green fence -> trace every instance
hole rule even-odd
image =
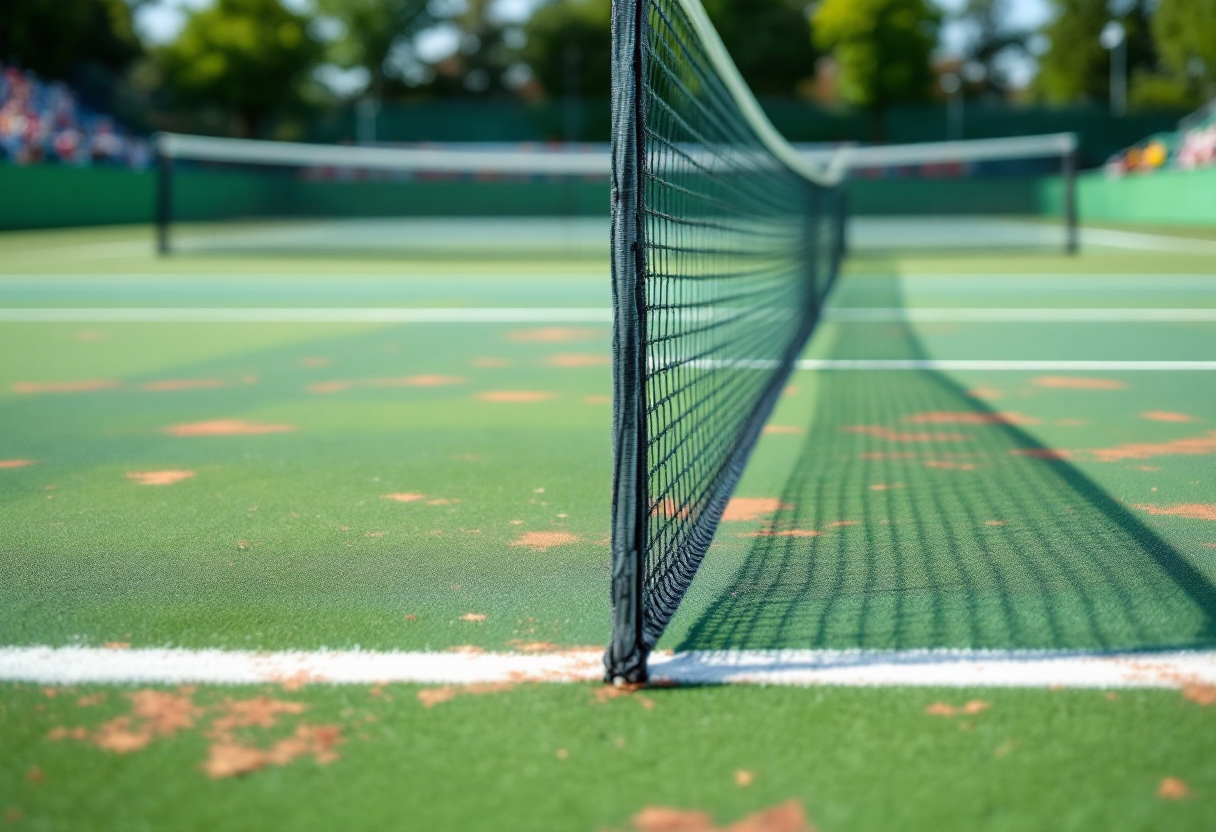
[[[273,217],[452,216],[607,216],[608,186],[606,179],[517,180],[449,179],[343,182],[302,180],[285,174],[183,170],[174,179],[174,221],[199,221]],[[26,229],[152,222],[155,185],[154,174],[113,169],[51,166],[0,166],[0,229]],[[1018,177],[854,180],[850,184],[851,210],[860,215],[980,213],[1061,215],[1065,194],[1060,177]],[[1078,179],[1078,204],[1081,221],[1216,226],[1216,168],[1196,171],[1170,171],[1108,179],[1100,172],[1083,173]]]

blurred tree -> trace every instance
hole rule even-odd
[[[941,15],[924,0],[824,0],[816,9],[812,21],[814,38],[819,47],[833,50],[840,74],[840,92],[845,101],[870,109],[873,139],[880,142],[884,137],[883,118],[886,109],[893,103],[924,101],[930,97],[934,80],[930,57],[936,45]]]
[[[964,71],[978,69],[978,77],[967,77],[969,90],[1003,97],[1010,92],[1010,82],[1003,60],[1013,54],[1023,52],[1031,33],[1011,24],[1009,20],[1012,0],[966,0],[965,5],[953,18],[965,27]]]
[[[484,97],[504,94],[515,91],[523,81],[516,76],[518,69],[527,69],[517,61],[517,52],[523,41],[523,32],[495,15],[494,0],[464,0],[463,4],[456,4],[453,11],[441,12],[440,19],[456,28],[458,47],[454,54],[435,63],[431,68],[432,76],[424,85],[428,91],[443,97]]]
[[[0,62],[29,69],[46,78],[68,80],[84,65],[95,65],[115,74],[123,71],[144,52],[133,27],[131,6],[121,0],[0,0]]]
[[[802,81],[813,78],[818,54],[812,39],[806,36],[807,16],[805,3],[800,0],[705,0],[704,5],[727,49],[752,91],[758,95],[791,95]]]
[[[1037,96],[1052,104],[1066,104],[1081,101],[1106,102],[1110,94],[1110,56],[1099,42],[1099,34],[1108,22],[1116,20],[1124,26],[1127,41],[1127,68],[1130,76],[1153,71],[1156,63],[1156,52],[1149,23],[1149,10],[1153,0],[1135,0],[1113,4],[1108,0],[1053,0],[1055,15],[1043,32],[1050,41],[1050,48],[1040,59],[1040,70],[1034,85]]]
[[[369,89],[375,96],[383,98],[389,81],[408,82],[406,75],[410,64],[417,63],[412,51],[414,38],[418,33],[436,22],[436,15],[431,12],[429,0],[318,0],[318,8],[323,14],[340,22],[343,30],[330,49],[333,62],[345,68],[362,67],[369,73]]]
[[[182,103],[211,104],[230,110],[239,118],[244,135],[255,136],[268,115],[299,101],[310,71],[322,55],[322,46],[309,31],[309,18],[285,8],[279,0],[218,0],[214,6],[191,12],[177,40],[160,50],[158,56],[166,81]]]
[[[1191,106],[1201,99],[1216,95],[1216,0],[1160,0],[1151,21],[1152,34],[1159,53],[1162,71],[1155,76],[1141,77],[1133,88],[1134,99],[1143,103],[1150,91],[1161,97],[1174,100],[1177,106]]]
[[[581,97],[607,99],[611,89],[611,53],[610,0],[552,0],[536,10],[525,26],[526,43],[521,52],[521,56],[545,92],[553,96],[576,94]]]

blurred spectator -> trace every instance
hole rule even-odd
[[[1184,122],[1192,122],[1186,128],[1173,133],[1156,135],[1111,157],[1106,164],[1106,171],[1109,176],[1116,177],[1129,173],[1150,172],[1163,168],[1192,169],[1204,167],[1216,167],[1216,100]]]
[[[110,117],[98,114],[81,105],[71,90],[62,82],[45,82],[32,73],[0,65],[0,160],[21,164],[52,162],[82,166],[93,164],[108,164],[140,169],[148,167],[153,157],[149,143],[116,125]]]

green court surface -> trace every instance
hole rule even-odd
[[[608,640],[611,378],[608,324],[559,312],[609,307],[607,262],[596,250],[396,257],[151,256],[148,229],[98,229],[0,235],[0,310],[77,310],[60,321],[0,321],[0,645],[503,651],[601,646]],[[1203,691],[715,687],[660,689],[610,698],[592,684],[421,688],[417,686],[52,687],[6,682],[0,689],[0,806],[12,829],[624,829],[648,805],[709,812],[721,826],[795,799],[820,829],[1209,829],[1216,814],[1216,711]],[[1149,650],[1216,648],[1216,372],[1165,368],[1009,369],[993,364],[957,369],[801,369],[789,383],[694,585],[659,647],[674,650],[807,648]],[[851,258],[833,297],[834,310],[886,310],[875,320],[825,320],[805,354],[815,360],[1216,362],[1216,313],[1143,320],[1083,320],[1092,310],[1216,310],[1216,255],[1092,246],[1073,259],[1048,252]],[[557,310],[500,322],[378,323],[359,310],[398,307]],[[106,308],[198,310],[198,320],[113,321],[95,313]],[[1062,319],[994,322],[966,310],[1050,310]],[[265,758],[236,777],[222,766],[234,747],[262,749]],[[284,322],[284,309],[348,309],[337,322]],[[244,323],[214,323],[212,309],[262,310]],[[915,311],[954,310],[952,319],[918,320]]]

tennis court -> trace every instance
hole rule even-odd
[[[1216,277],[1208,255],[1086,245],[1077,258],[1049,252],[853,256],[757,448],[698,577],[659,646],[660,651],[752,651],[795,650],[768,672],[859,672],[847,651],[865,648],[887,657],[887,674],[931,664],[927,686],[662,687],[621,695],[594,682],[607,633],[611,389],[607,265],[604,255],[378,257],[241,257],[203,253],[154,258],[146,228],[5,234],[3,353],[5,572],[2,624],[6,645],[90,648],[41,666],[46,683],[5,683],[5,802],[55,827],[205,827],[238,816],[252,826],[374,828],[406,814],[421,827],[623,828],[648,805],[706,811],[724,824],[795,799],[821,829],[966,828],[1000,817],[1003,827],[1205,828],[1215,784],[1206,683],[1143,663],[1090,688],[1084,670],[1038,669],[1021,688],[967,684],[975,656],[1212,649],[1214,557],[1211,468]],[[540,662],[470,686],[398,682],[334,684],[320,651],[435,651],[460,662],[506,653]],[[223,679],[235,650],[264,654],[257,685],[177,684],[172,655],[130,665],[153,648],[228,651],[192,661]],[[435,320],[375,321],[376,310],[430,310]],[[1156,793],[1168,777],[1186,783],[1188,799],[1163,802]],[[720,679],[706,661],[670,673]],[[534,681],[546,673],[589,680],[563,686]],[[117,687],[91,682],[109,673],[141,681]],[[323,307],[326,321],[292,318]],[[430,673],[482,673],[449,665]]]

